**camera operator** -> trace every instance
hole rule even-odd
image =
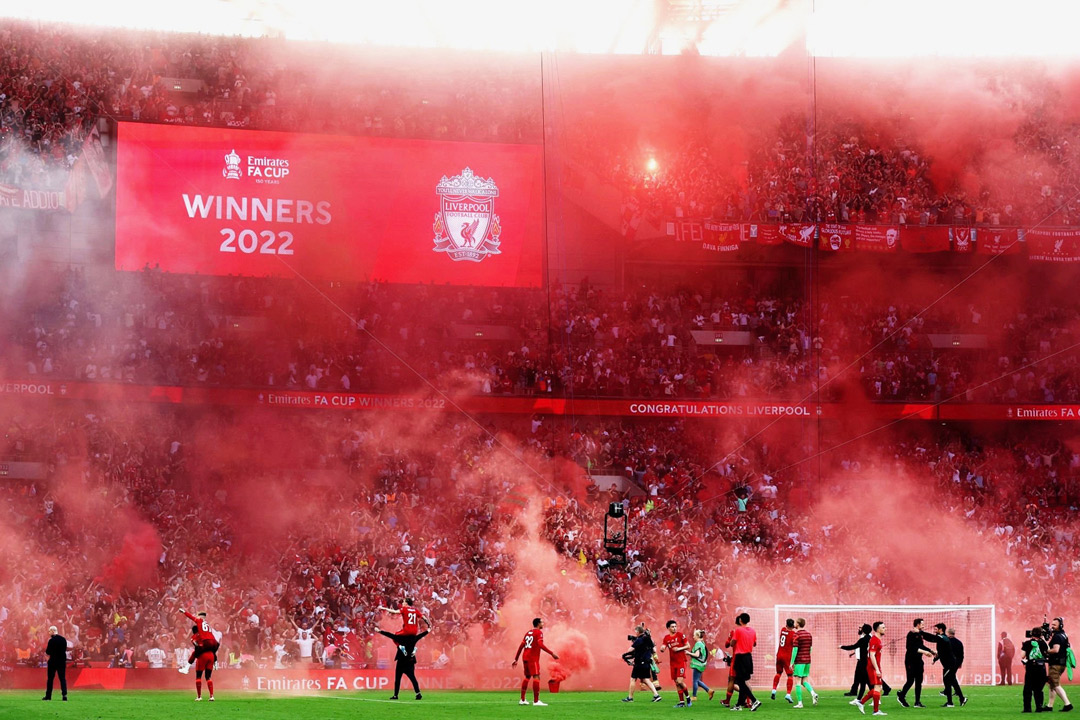
[[[1023,713],[1032,713],[1032,699],[1034,698],[1035,712],[1042,712],[1047,709],[1043,706],[1044,697],[1043,688],[1047,681],[1046,667],[1046,659],[1048,652],[1048,647],[1043,638],[1043,632],[1041,627],[1037,627],[1024,633],[1026,638],[1021,647],[1021,662],[1025,670],[1023,697]]]
[[[634,628],[634,634],[627,637],[632,644],[632,648],[621,656],[623,660],[633,667],[628,691],[628,695],[622,702],[633,702],[635,686],[641,681],[653,694],[652,702],[659,702],[661,697],[652,680],[651,664],[654,653],[655,645],[648,630],[642,623]]]
[[[1064,688],[1061,684],[1061,676],[1066,670],[1067,656],[1069,648],[1069,641],[1063,626],[1063,618],[1055,617],[1048,625],[1044,623],[1043,628],[1044,635],[1048,634],[1047,673],[1047,680],[1050,690],[1047,707],[1051,711],[1053,707],[1055,696],[1060,697],[1063,703],[1062,711],[1071,711],[1073,707],[1069,700]]]

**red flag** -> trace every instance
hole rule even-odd
[[[65,207],[69,212],[73,212],[86,200],[86,185],[87,183],[85,162],[83,158],[78,158],[74,164],[69,174],[68,180],[65,189]]]
[[[771,224],[752,224],[748,223],[743,226],[744,235],[748,240],[752,240],[762,245],[776,245],[782,243],[783,239],[780,234],[779,230],[779,226]]]
[[[953,250],[958,253],[969,253],[974,251],[974,243],[976,236],[976,229],[968,227],[951,227],[950,234],[953,241]]]
[[[1020,252],[1022,247],[1019,241],[1019,233],[1017,228],[987,228],[977,230],[976,243],[976,253],[993,255],[1006,254],[1016,254]]]
[[[82,157],[86,162],[86,166],[95,182],[99,198],[104,198],[112,187],[113,181],[105,159],[98,129],[96,125],[85,140],[82,151]]]
[[[951,250],[951,229],[946,226],[905,226],[900,227],[900,243],[903,250],[914,253],[944,252]]]
[[[821,226],[818,244],[819,249],[825,251],[849,251],[854,249],[854,226],[842,224],[823,224]]]
[[[709,221],[704,221],[704,239],[702,243],[702,249],[720,252],[730,252],[739,250],[742,231],[742,226],[738,223],[721,223]]]
[[[885,252],[895,252],[898,247],[899,227],[882,225],[855,225],[855,245],[857,249],[862,250]]]
[[[1023,239],[1027,246],[1029,259],[1034,261],[1064,263],[1073,263],[1080,262],[1080,229],[1064,228],[1054,229],[1035,229],[1024,232]]]
[[[815,224],[782,224],[778,226],[778,231],[781,237],[788,243],[803,247],[812,247],[815,233],[817,228]]]

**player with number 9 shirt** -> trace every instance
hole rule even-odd
[[[795,634],[795,620],[789,617],[785,622],[785,626],[779,630],[778,647],[776,654],[776,660],[774,680],[770,698],[775,700],[778,685],[782,674],[787,673],[787,688],[785,698],[789,703],[793,702],[791,695],[793,684],[793,670],[791,663],[793,642]]]

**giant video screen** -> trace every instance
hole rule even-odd
[[[390,282],[535,287],[543,283],[543,158],[541,146],[321,135],[132,123],[118,125],[115,265],[120,270],[139,270],[148,266],[175,273],[375,280]]]

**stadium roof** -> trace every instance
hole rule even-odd
[[[76,0],[0,0],[0,16],[80,24],[353,43],[377,46],[631,54],[696,54],[714,56],[776,56],[789,51],[840,57],[1075,57],[1080,49],[1071,36],[1080,19],[1080,4],[1072,0],[980,0],[910,0],[900,3],[887,0],[546,0],[532,3],[527,0],[413,0],[341,2],[337,0],[187,0],[181,3],[122,0],[99,4]]]

